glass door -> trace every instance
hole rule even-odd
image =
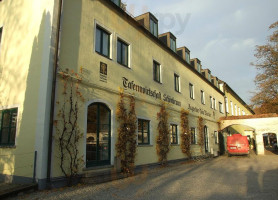
[[[204,140],[205,144],[205,151],[207,154],[208,151],[208,147],[209,149],[208,144],[209,146],[208,139],[208,130],[206,126],[204,128],[204,136],[205,142]]]
[[[88,108],[87,126],[86,155],[86,167],[98,166],[103,165],[109,165],[110,163],[111,129],[110,120],[111,122],[111,113],[109,109],[106,105],[99,103],[93,103]]]

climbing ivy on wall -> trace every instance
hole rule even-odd
[[[202,117],[199,116],[198,119],[198,145],[200,146],[200,150],[201,154],[203,154],[204,142],[204,124],[203,126],[204,121]]]
[[[128,96],[129,102],[129,111],[124,107],[126,107],[125,102],[125,97],[122,90],[119,94],[120,98],[119,101],[117,105],[117,110],[116,115],[118,123],[119,121],[118,135],[118,139],[116,145],[117,157],[120,158],[121,164],[121,171],[127,174],[132,175],[134,174],[134,164],[136,152],[136,125],[137,119],[135,111],[135,99],[132,95]]]
[[[158,157],[158,160],[161,164],[163,166],[167,164],[167,155],[170,149],[169,148],[169,127],[168,120],[169,114],[167,110],[164,102],[162,102],[160,106],[160,112],[157,113],[158,126],[157,128],[158,134],[156,140],[156,149]]]
[[[58,146],[59,152],[56,156],[58,157],[59,161],[59,165],[61,170],[64,175],[68,180],[69,187],[76,176],[77,177],[80,170],[84,163],[83,158],[79,151],[79,144],[81,139],[83,139],[83,133],[80,129],[78,125],[78,121],[80,117],[80,104],[84,102],[85,100],[80,90],[79,85],[82,81],[82,70],[78,73],[71,71],[67,69],[63,70],[59,68],[59,74],[61,78],[62,87],[62,98],[56,102],[57,106],[57,115],[54,121],[54,125],[56,130],[55,139],[55,144]]]
[[[189,125],[188,116],[189,112],[185,110],[182,107],[181,112],[180,118],[181,122],[181,148],[182,152],[188,156],[190,159],[192,155],[191,150],[191,133],[189,133]]]

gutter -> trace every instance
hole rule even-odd
[[[59,0],[58,5],[57,17],[56,38],[55,51],[54,55],[53,74],[52,82],[51,97],[51,103],[49,121],[49,129],[48,146],[47,165],[47,188],[50,189],[51,187],[50,182],[51,184],[51,173],[52,153],[52,145],[53,131],[53,127],[55,103],[56,83],[57,77],[58,61],[59,53],[60,37],[61,19],[61,15],[63,7],[63,0]],[[54,9],[55,11],[55,6]]]

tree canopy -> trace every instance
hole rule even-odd
[[[258,71],[255,79],[255,83],[257,88],[257,92],[254,95],[251,100],[253,105],[256,112],[260,114],[269,113],[278,113],[278,97],[277,93],[278,89],[278,21],[270,25],[269,30],[274,31],[267,39],[266,45],[256,46],[256,51],[255,55],[254,55],[257,59],[256,63],[251,63],[251,65],[255,66]]]

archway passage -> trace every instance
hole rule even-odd
[[[88,106],[87,120],[87,124],[86,147],[86,167],[98,166],[103,165],[110,165],[111,139],[111,112],[109,108],[105,104],[99,103],[94,103]]]
[[[240,134],[247,137],[249,144],[250,150],[256,150],[256,142],[255,133],[255,129],[249,126],[244,125],[240,124],[233,124],[223,129],[219,134],[219,138],[220,154],[223,155],[227,150],[227,136],[231,136],[235,134]]]

